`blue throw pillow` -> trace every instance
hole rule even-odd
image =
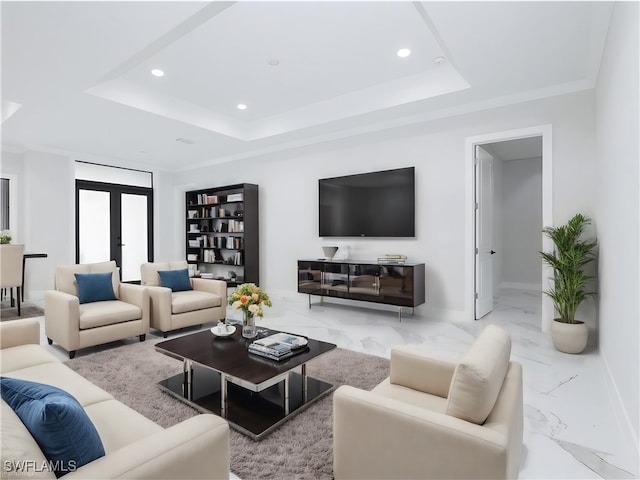
[[[180,291],[193,290],[189,277],[188,270],[186,269],[182,269],[178,270],[158,271],[162,286],[170,289],[175,292]]]
[[[102,273],[92,273],[86,274],[76,273],[75,276],[77,285],[79,300],[80,304],[92,302],[104,301],[117,299],[114,292],[112,280],[113,272],[106,272]]]
[[[96,429],[81,405],[73,396],[61,389],[48,385],[6,377],[0,377],[0,390],[2,398],[15,412],[29,431],[50,463],[57,477],[61,476],[105,455],[103,445]]]

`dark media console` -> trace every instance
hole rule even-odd
[[[323,297],[332,297],[399,306],[398,316],[401,322],[403,307],[409,307],[413,308],[425,302],[425,264],[404,263],[405,264],[358,261],[298,260],[298,293],[309,294],[309,308],[311,308],[311,295],[320,296],[322,304]]]

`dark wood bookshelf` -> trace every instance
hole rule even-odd
[[[259,218],[258,185],[245,183],[190,191],[185,192],[185,237],[186,255],[191,274],[212,274],[213,278],[226,280],[229,286],[250,282],[259,284]],[[230,270],[237,274],[235,279],[230,276]]]

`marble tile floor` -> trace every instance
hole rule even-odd
[[[491,322],[507,330],[512,335],[512,359],[522,363],[524,374],[524,447],[519,478],[529,479],[584,479],[597,478],[616,479],[639,478],[638,453],[625,439],[616,420],[602,361],[595,348],[590,346],[582,355],[569,355],[555,351],[548,334],[540,332],[540,293],[506,289],[496,294],[493,311],[483,319],[473,322],[451,322],[415,315],[405,315],[401,323],[394,311],[364,304],[360,307],[341,304],[327,300],[321,305],[315,296],[310,309],[306,296],[296,294],[288,298],[274,298],[274,307],[266,310],[265,316],[257,325],[299,334],[334,343],[340,347],[388,358],[392,347],[397,344],[411,344],[450,358],[463,354],[485,326]],[[48,346],[43,332],[42,343],[63,360],[67,359],[66,353],[56,346]],[[112,344],[80,351],[79,355],[106,348],[113,348]],[[229,311],[229,320],[240,320],[239,311]],[[187,329],[177,334],[189,333],[195,329]]]

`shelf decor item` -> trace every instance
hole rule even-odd
[[[10,244],[12,239],[10,232],[7,230],[0,232],[0,244]]]
[[[334,246],[324,246],[322,247],[326,260],[331,261],[335,255],[339,248],[340,247]]]
[[[577,214],[564,225],[557,227],[547,227],[542,230],[554,243],[554,250],[550,252],[540,252],[544,262],[553,269],[553,287],[544,292],[553,300],[555,309],[561,317],[553,319],[551,327],[553,344],[556,349],[565,353],[581,353],[587,345],[588,337],[588,326],[582,321],[575,319],[575,314],[578,307],[587,297],[597,295],[596,291],[587,291],[587,282],[596,277],[588,275],[584,272],[584,266],[595,258],[595,249],[597,244],[596,240],[581,240],[585,227],[591,223],[590,219],[581,214]]]
[[[268,295],[259,287],[253,283],[245,283],[238,286],[228,298],[228,304],[237,309],[243,311],[243,322],[242,335],[246,338],[254,338],[257,334],[257,329],[255,323],[255,317],[263,317],[263,306],[271,307],[272,303]]]

